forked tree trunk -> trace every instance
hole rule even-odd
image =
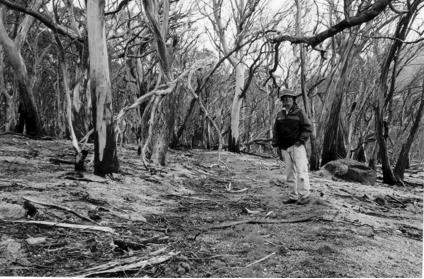
[[[91,95],[92,99],[93,109],[94,139],[94,173],[100,175],[115,173],[119,172],[119,166],[117,154],[114,125],[112,112],[112,96],[109,71],[107,45],[106,43],[104,13],[105,0],[91,0],[87,2],[87,23],[90,61]]]
[[[395,167],[394,172],[400,179],[404,180],[404,172],[406,168],[409,163],[409,157],[410,149],[415,138],[419,130],[420,124],[423,118],[424,114],[424,80],[423,78],[422,91],[421,100],[420,105],[418,109],[416,117],[407,139],[405,143],[403,144]]]

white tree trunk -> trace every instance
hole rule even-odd
[[[42,136],[41,123],[36,105],[34,96],[31,88],[27,71],[24,61],[20,53],[17,45],[10,39],[6,30],[3,24],[3,19],[1,11],[0,13],[0,44],[2,44],[4,51],[8,58],[14,70],[16,85],[18,91],[22,100],[23,107],[27,134],[38,136]]]
[[[95,130],[94,135],[95,138],[94,169],[95,174],[104,175],[120,171],[116,151],[116,144],[112,111],[112,96],[109,71],[107,45],[106,43],[104,13],[105,0],[91,0],[87,2],[87,23],[90,63],[91,92],[93,109],[93,122]]]
[[[242,102],[243,98],[240,97],[244,84],[244,73],[246,68],[244,64],[239,63],[235,68],[236,74],[236,83],[234,96],[232,105],[231,114],[231,145],[235,145],[238,146],[240,141],[239,136],[240,115]]]

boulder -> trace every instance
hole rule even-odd
[[[332,161],[321,167],[328,171],[335,177],[346,181],[358,183],[368,185],[374,185],[376,181],[376,172],[364,164],[355,160],[349,159],[342,159],[338,160]]]

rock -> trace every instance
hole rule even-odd
[[[376,172],[364,164],[354,160],[350,159],[341,159],[339,160],[331,161],[321,168],[330,172],[335,178],[341,179],[345,181],[354,182],[367,185],[374,185],[376,181]]]
[[[44,237],[39,237],[35,238],[30,238],[26,239],[26,242],[30,245],[34,245],[42,243],[46,241],[46,238]]]
[[[0,220],[3,219],[18,219],[26,217],[27,212],[26,211],[22,206],[16,204],[4,203],[2,204],[0,204]]]

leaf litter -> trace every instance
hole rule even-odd
[[[69,142],[61,140],[47,141],[30,140],[16,135],[2,135],[0,139],[0,194],[1,198],[0,219],[0,276],[66,277],[267,277],[422,277],[423,186],[409,187],[389,186],[379,183],[369,186],[334,180],[317,172],[310,173],[312,189],[312,202],[306,206],[282,205],[288,191],[284,178],[283,163],[274,159],[244,154],[221,153],[222,164],[217,165],[218,151],[194,150],[171,150],[168,154],[168,166],[148,172],[136,154],[136,145],[119,146],[120,166],[124,173],[104,178],[92,175],[92,166],[88,165],[88,171],[81,175],[73,172],[73,166],[66,163],[74,160]],[[25,201],[29,202],[38,210],[33,214],[23,207]],[[418,176],[421,172],[411,169],[411,175]]]

